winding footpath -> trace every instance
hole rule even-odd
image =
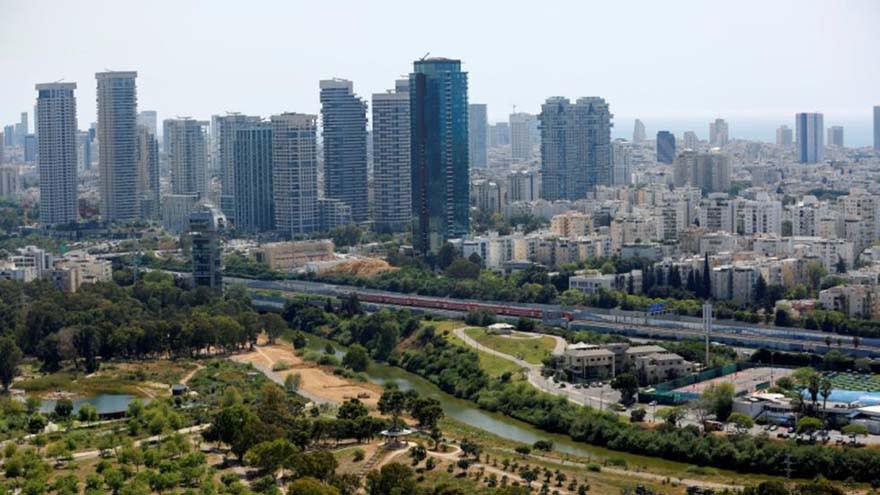
[[[544,392],[559,396],[563,396],[573,403],[603,409],[605,402],[602,397],[595,397],[587,395],[584,389],[575,389],[571,387],[560,388],[549,378],[542,375],[542,365],[531,363],[505,353],[497,351],[478,342],[466,334],[466,329],[472,327],[461,327],[454,330],[454,335],[471,347],[479,351],[513,362],[527,371],[527,377],[529,384]],[[518,332],[532,338],[547,336],[552,337],[555,341],[554,354],[562,354],[568,344],[562,337],[524,332]]]

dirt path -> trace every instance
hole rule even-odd
[[[250,352],[229,356],[232,361],[250,364],[273,381],[283,386],[287,375],[300,374],[300,387],[297,393],[317,404],[339,405],[349,398],[358,398],[369,407],[375,409],[382,391],[380,386],[372,383],[353,380],[336,375],[329,369],[304,360],[295,354],[294,349],[287,343],[280,342],[275,344],[255,346]],[[273,367],[280,362],[286,363],[289,368],[274,372]]]
[[[191,378],[200,370],[204,368],[204,367],[205,366],[200,363],[196,363],[196,368],[191,371],[180,380],[180,384],[186,385]]]

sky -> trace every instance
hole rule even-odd
[[[847,145],[869,145],[873,105],[880,105],[880,4],[879,0],[595,1],[442,0],[433,2],[370,0],[289,1],[101,0],[85,2],[34,0],[0,0],[0,125],[16,122],[21,111],[33,111],[34,83],[62,80],[77,82],[79,127],[85,129],[95,118],[95,71],[138,70],[139,110],[157,110],[160,119],[186,115],[202,119],[228,111],[267,116],[285,111],[319,113],[319,80],[338,76],[354,81],[355,92],[365,97],[392,87],[395,79],[411,71],[412,61],[427,54],[461,59],[469,77],[469,101],[488,104],[490,121],[503,121],[512,110],[538,113],[542,101],[551,96],[601,96],[608,101],[615,116],[615,136],[630,137],[634,118],[642,118],[651,134],[662,128],[679,132],[690,129],[706,140],[709,120],[722,116],[729,121],[732,137],[773,140],[773,129],[784,122],[793,128],[795,111],[823,111],[826,125],[845,125]]]

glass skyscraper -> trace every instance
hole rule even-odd
[[[468,119],[467,73],[461,71],[461,61],[442,58],[431,58],[414,61],[414,71],[410,75],[411,169],[413,221],[413,247],[419,253],[436,252],[446,240],[465,235],[469,232]]]
[[[676,150],[675,136],[670,131],[658,131],[656,138],[656,151],[657,161],[660,163],[672,164],[675,158]]]
[[[324,165],[324,197],[339,200],[351,207],[353,220],[357,222],[367,221],[369,214],[368,195],[367,146],[367,132],[366,103],[353,92],[352,82],[344,79],[320,80],[320,99],[322,106]]]
[[[234,186],[235,228],[243,232],[264,232],[274,229],[273,175],[273,132],[271,122],[253,122],[239,127],[235,130],[233,149]]]
[[[819,113],[796,113],[796,138],[799,163],[817,163],[822,161],[824,157],[824,127],[823,114]]]

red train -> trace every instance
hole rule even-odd
[[[537,308],[510,306],[493,303],[483,303],[437,298],[402,295],[398,296],[394,295],[354,292],[359,299],[366,302],[416,307],[441,309],[465,312],[476,311],[487,311],[497,315],[543,319],[545,315],[545,310]],[[564,318],[570,320],[573,316],[567,312],[553,312]]]

